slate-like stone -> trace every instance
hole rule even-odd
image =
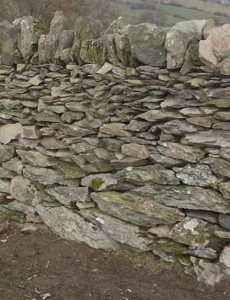
[[[180,113],[176,112],[159,110],[150,110],[146,112],[135,117],[138,119],[142,119],[150,122],[155,123],[166,121],[169,121],[175,119],[183,119],[183,117]]]
[[[117,185],[117,180],[113,174],[105,173],[101,173],[103,174],[94,174],[84,177],[81,181],[81,185],[86,187],[90,187],[93,191],[100,191],[107,190]]]
[[[218,180],[213,174],[209,166],[205,165],[197,164],[199,165],[189,165],[191,164],[187,165],[183,168],[173,168],[173,169],[176,173],[176,177],[181,180],[184,184],[188,185],[204,187],[217,187],[218,181]]]
[[[33,150],[29,151],[23,150],[18,150],[20,149],[16,150],[17,153],[22,160],[24,162],[34,166],[43,167],[50,167],[54,165],[55,163],[50,160],[49,157],[46,156],[42,154],[37,151]]]
[[[222,197],[223,196],[219,193],[210,189],[198,187],[191,187],[182,185],[178,186],[173,186],[147,185],[142,187],[136,188],[132,191],[143,196],[150,197],[157,203],[171,207],[176,207],[182,209],[204,210],[209,211],[224,213],[230,212],[230,202]]]
[[[4,145],[0,145],[0,163],[1,163],[11,160],[13,158],[15,151],[15,150],[12,146]]]
[[[100,128],[100,132],[108,134],[108,135],[121,136],[127,137],[131,135],[129,132],[124,129],[125,124],[119,123],[112,123],[110,124],[105,124]]]
[[[76,206],[76,203],[79,202],[88,202],[89,200],[89,192],[87,187],[77,187],[73,188],[69,187],[60,186],[58,187],[50,188],[46,188],[45,190],[48,194],[49,195],[62,204],[68,207],[72,207]]]
[[[159,165],[148,165],[150,166],[136,167],[129,167],[123,170],[118,172],[115,176],[121,181],[127,182],[136,185],[155,184],[170,185],[168,184],[177,185],[181,182],[176,178],[176,177],[174,172],[170,170],[165,169],[163,166]]]
[[[228,182],[221,183],[219,186],[220,191],[223,195],[223,197],[230,200],[230,181],[226,181]]]
[[[63,238],[87,243],[91,247],[99,249],[114,250],[118,250],[118,244],[101,230],[97,227],[91,223],[87,221],[82,217],[75,212],[62,206],[62,207],[51,208],[38,205],[36,208],[36,210],[41,217],[44,223],[49,226],[52,231],[58,234]]]
[[[209,146],[213,147],[214,146],[224,147],[226,148],[230,147],[230,132],[222,130],[214,129],[213,130],[203,131],[199,131],[195,133],[192,133],[186,134],[182,141],[183,144],[192,145]]]
[[[98,193],[92,193],[91,197],[97,204],[100,210],[113,216],[136,225],[151,227],[160,224],[172,224],[181,220],[182,220],[184,215],[179,210],[161,205],[153,201],[151,198],[139,196],[135,194],[131,193],[126,193],[124,194],[116,192],[100,192]]]
[[[148,158],[149,154],[148,147],[144,145],[141,145],[133,143],[128,143],[130,144],[123,144],[121,148],[122,155],[123,154],[129,156],[138,158],[143,159],[144,159]]]
[[[8,124],[1,126],[0,127],[0,143],[6,144],[10,143],[11,140],[18,139],[22,137],[23,133],[23,128],[21,124],[20,123],[17,123],[13,124]]]
[[[228,214],[229,215],[225,214],[227,215],[223,214],[219,214],[219,218],[218,218],[220,226],[228,230],[230,230],[230,215]]]
[[[177,143],[168,142],[164,142],[159,146],[157,148],[159,152],[163,155],[176,159],[183,160],[188,162],[195,163],[199,161],[204,157],[205,153],[204,151],[197,147],[184,145]]]
[[[209,165],[212,171],[216,174],[220,176],[222,176],[230,178],[230,162],[226,160],[221,158],[209,157],[207,158],[202,160],[202,163],[207,164]]]

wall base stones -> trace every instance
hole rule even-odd
[[[75,62],[37,65],[20,63],[12,66],[0,65],[0,214],[11,216],[12,211],[23,214],[29,222],[36,222],[37,215],[55,232],[65,238],[84,242],[92,247],[113,250],[125,245],[138,251],[147,251],[168,262],[180,261],[193,268],[199,279],[213,285],[230,273],[229,257],[230,225],[230,78],[224,75],[209,72],[200,64],[193,64],[185,76],[178,70],[169,70],[183,67],[182,55],[188,56],[188,44],[204,38],[204,30],[214,24],[203,21],[198,24],[194,21],[186,24],[186,31],[179,24],[167,34],[166,30],[161,31],[154,26],[141,26],[138,30],[153,40],[141,46],[144,52],[149,44],[161,49],[154,42],[166,40],[169,61],[166,69],[166,51],[162,52],[160,64],[149,63],[156,55],[143,56],[138,46],[141,41],[139,36],[135,37],[136,26],[116,31],[116,22],[111,26],[109,36],[114,35],[119,59],[112,64],[107,61],[103,66],[91,62],[80,66]],[[183,46],[183,53],[176,57],[177,49],[169,49],[173,38],[180,39],[181,35],[187,35],[187,44]],[[127,59],[123,50],[135,41],[135,46],[127,51],[132,66],[123,66],[118,60]],[[79,31],[75,35],[75,57],[80,50],[81,45],[77,43]],[[58,24],[66,30],[64,17],[59,13]],[[93,25],[87,30],[87,37],[99,37],[98,31],[90,35]],[[44,41],[53,40],[51,34]],[[138,59],[149,65],[142,65]],[[210,41],[216,36],[213,32]]]

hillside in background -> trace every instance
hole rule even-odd
[[[225,0],[160,0],[108,0],[111,2],[115,2],[120,9],[126,21],[130,23],[146,22],[150,22],[160,24],[158,25],[168,26],[184,20],[195,19],[215,19],[218,24],[230,23],[230,0],[228,4],[222,4],[229,1]]]

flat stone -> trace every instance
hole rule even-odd
[[[100,69],[95,72],[98,74],[99,74],[103,75],[109,73],[113,68],[115,66],[109,63],[107,61]]]
[[[195,132],[201,128],[198,126],[193,125],[186,121],[178,120],[173,120],[161,125],[159,125],[159,128],[168,134],[178,135],[182,135],[186,133],[191,133]]]
[[[222,148],[220,152],[220,156],[228,161],[230,161],[230,149],[226,148]]]
[[[81,213],[84,217],[100,227],[104,233],[120,244],[124,244],[136,249],[143,251],[148,251],[151,249],[152,241],[150,238],[141,235],[141,231],[138,226],[131,224],[125,222],[121,220],[108,215],[103,213],[96,209],[90,209],[92,210],[87,210]]]
[[[224,276],[221,265],[219,263],[207,262],[204,260],[200,259],[200,260],[194,258],[192,259],[191,259],[194,265],[194,270],[198,280],[199,281],[206,283],[207,285],[214,286],[221,281],[221,280]]]
[[[185,210],[185,214],[190,217],[191,217],[204,220],[205,221],[214,224],[218,224],[218,213],[210,211],[193,210]]]
[[[182,143],[189,145],[194,145],[209,146],[214,147],[212,146],[226,147],[224,148],[230,147],[230,132],[216,129],[217,130],[199,131],[195,133],[186,134],[184,138],[182,139]]]
[[[230,162],[225,160],[226,159],[212,157],[208,157],[208,158],[202,160],[203,165],[204,164],[208,164],[213,172],[218,175],[230,178]]]
[[[176,177],[181,180],[184,184],[188,185],[204,187],[217,187],[218,181],[218,179],[213,175],[211,170],[209,166],[199,164],[194,166],[189,164],[182,168],[173,168],[173,169],[176,173]]]
[[[214,118],[215,118],[222,121],[230,121],[230,112],[226,111],[218,111],[218,112],[214,114]]]
[[[6,179],[0,179],[0,192],[3,193],[10,194],[10,181]]]
[[[62,150],[67,149],[67,147],[64,143],[52,136],[51,137],[47,136],[49,137],[45,137],[40,141],[41,145],[47,149],[52,150]]]
[[[129,144],[123,144],[121,148],[121,150],[122,154],[133,157],[140,158],[140,159],[144,159],[148,158],[149,154],[148,148],[147,146],[131,143]]]
[[[30,78],[28,82],[30,83],[30,85],[38,86],[39,85],[43,82],[43,80],[40,75],[36,75],[36,76]]]
[[[5,168],[3,167],[5,166],[1,167],[0,168],[0,178],[5,179],[9,178],[9,179],[14,177],[15,175],[15,173]]]
[[[155,123],[166,121],[169,121],[173,119],[183,119],[183,117],[180,113],[168,111],[156,110],[150,110],[146,112],[135,117],[138,119],[143,119],[150,122]]]
[[[168,142],[164,142],[159,146],[157,148],[159,152],[163,155],[176,159],[178,159],[193,163],[195,163],[199,161],[204,157],[205,153],[204,151],[198,148],[191,146],[184,145],[177,143]]]
[[[54,207],[56,208],[45,207],[41,205],[37,205],[36,209],[43,221],[51,230],[59,235],[65,239],[83,242],[87,243],[90,247],[98,249],[113,250],[118,250],[118,244],[101,230],[93,224],[86,220],[82,217],[76,213],[64,207]]]
[[[51,161],[52,160],[48,157],[42,154],[37,151],[33,150],[29,151],[20,150],[16,150],[16,151],[18,155],[22,160],[24,162],[34,166],[43,167],[49,167],[54,165],[55,163]]]
[[[17,200],[26,204],[29,205],[35,206],[44,199],[43,197],[44,195],[43,190],[39,191],[33,182],[21,176],[15,176],[11,181],[10,188],[10,192],[11,196]]]
[[[21,212],[27,216],[34,217],[35,213],[35,208],[31,206],[24,203],[20,202],[17,200],[13,201],[12,201],[7,204],[4,205],[4,207],[10,210],[18,212]]]
[[[222,193],[224,198],[229,199],[230,199],[230,181],[227,182],[223,183],[222,182],[219,186],[220,192]]]
[[[1,126],[0,127],[0,143],[6,144],[10,143],[11,140],[13,140],[21,138],[23,134],[23,128],[21,124],[20,123],[17,123],[13,124],[9,124]]]
[[[39,133],[37,127],[34,125],[29,125],[27,126],[23,126],[23,138],[28,139],[38,139],[39,137]]]
[[[125,130],[133,131],[138,132],[147,131],[150,126],[151,125],[147,122],[135,120],[131,120],[129,124],[124,127]]]
[[[181,220],[182,220],[184,215],[179,210],[172,208],[168,208],[155,202],[150,198],[146,197],[138,196],[132,193],[126,193],[124,194],[116,192],[100,192],[98,193],[92,193],[91,197],[97,204],[100,210],[113,216],[136,225],[151,227],[155,226],[159,224],[172,224]]]
[[[200,126],[207,128],[211,128],[212,124],[214,123],[214,119],[213,118],[209,116],[204,116],[206,117],[193,117],[187,118],[187,121],[192,124]]]
[[[219,218],[218,218],[220,226],[228,230],[230,230],[230,215],[224,214],[219,214]]]
[[[224,266],[225,267],[229,269],[230,269],[230,246],[226,246],[221,253],[220,256],[219,260]]]
[[[184,165],[184,161],[183,160],[171,158],[160,154],[161,153],[151,153],[149,156],[149,160],[154,163],[156,164],[160,164],[165,167],[167,168],[170,167],[170,168],[173,167]]]
[[[187,216],[184,220],[179,223],[175,225],[168,235],[167,237],[176,241],[183,244],[194,247],[207,247],[210,243],[211,241],[215,240],[213,233],[218,227],[215,225],[210,225],[209,223],[199,219],[188,217]]]
[[[181,186],[177,186],[145,185],[147,186],[140,187],[133,190],[133,192],[139,194],[143,196],[150,197],[157,203],[171,207],[176,207],[182,209],[203,210],[217,212],[226,214],[230,212],[230,202],[222,197],[223,196],[219,193],[210,189],[198,187],[192,187],[180,185]]]
[[[23,170],[24,165],[22,161],[18,158],[16,157],[2,164],[3,167],[8,170],[11,171],[16,172],[13,174],[18,173],[16,174],[21,174]]]
[[[87,187],[79,187],[73,188],[60,186],[58,187],[50,188],[46,188],[45,190],[48,194],[49,195],[62,204],[68,207],[72,208],[77,205],[75,204],[78,202],[86,202],[90,201],[89,196],[89,192]]]
[[[100,128],[100,132],[105,133],[111,135],[118,136],[122,136],[127,137],[132,135],[127,131],[125,130],[124,129],[125,124],[119,123],[112,123],[110,124],[105,124]]]
[[[135,185],[156,184],[160,184],[167,185],[171,184],[173,185],[177,185],[181,182],[175,177],[175,173],[173,171],[165,169],[163,166],[159,165],[148,165],[150,166],[136,167],[129,167],[120,171],[116,174],[116,177],[121,181],[127,182]]]
[[[15,151],[15,150],[12,146],[4,145],[0,145],[0,163],[2,163],[8,161],[13,158]]]

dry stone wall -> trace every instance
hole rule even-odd
[[[229,34],[215,27],[211,21],[190,21],[181,23],[170,29],[160,29],[150,24],[142,24],[117,30],[120,20],[113,23],[103,36],[98,37],[100,22],[77,20],[79,30],[71,31],[53,21],[49,35],[41,37],[37,48],[27,46],[26,60],[16,63],[14,54],[9,61],[14,65],[0,65],[0,214],[11,214],[15,211],[21,212],[28,222],[36,222],[40,220],[61,236],[68,239],[82,241],[93,247],[111,250],[127,247],[151,253],[168,262],[179,261],[186,266],[192,264],[198,277],[213,285],[230,272],[230,82],[227,65],[230,54],[222,48],[230,45],[229,39],[219,50],[222,55],[216,55],[213,31],[220,30],[217,38]],[[55,53],[54,44],[66,61],[49,62]],[[216,61],[206,64],[210,49],[215,53]],[[105,56],[107,61],[94,61],[99,52]],[[87,25],[83,38],[79,41],[80,28]],[[85,59],[95,45],[97,50],[89,60]],[[53,37],[61,32],[62,45]],[[201,40],[202,54],[199,59],[198,41]],[[209,52],[203,51],[205,43],[209,44]],[[36,61],[36,57],[41,59],[42,64]],[[117,48],[110,48],[111,42]]]

